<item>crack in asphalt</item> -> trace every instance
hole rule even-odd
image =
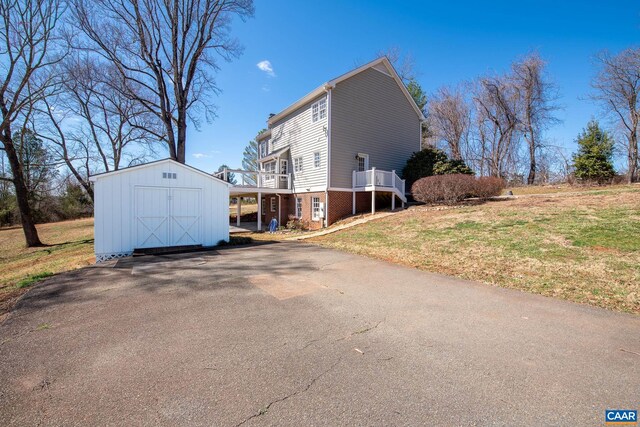
[[[379,325],[386,321],[386,317],[385,319],[378,321],[375,325],[359,330],[352,332],[348,335],[344,337],[340,338],[339,337],[335,342],[345,340],[355,335],[365,334],[366,333],[378,328]]]
[[[314,378],[302,389],[296,391],[276,400],[272,401],[265,406],[256,413],[250,416],[239,423],[235,427],[241,426],[253,419],[261,416],[266,414],[272,406],[278,403],[285,401],[298,395],[307,392],[318,380],[331,371],[341,362],[342,358],[341,356],[336,362],[327,369]]]

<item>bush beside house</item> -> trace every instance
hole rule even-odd
[[[448,174],[422,178],[416,181],[413,185],[411,189],[414,199],[418,201],[430,204],[453,204],[458,203],[467,198],[476,197],[483,199],[491,197],[497,196],[505,189],[505,183],[503,179],[492,177],[487,177],[475,178],[474,176],[466,174]]]
[[[402,173],[408,187],[421,178],[436,175],[459,174],[464,174],[473,175],[473,171],[465,164],[463,160],[449,159],[445,152],[434,147],[428,147],[418,152],[413,153],[407,162]]]

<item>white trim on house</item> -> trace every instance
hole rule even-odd
[[[267,122],[270,126],[283,118],[300,107],[310,102],[325,92],[329,92],[337,84],[345,80],[370,68],[374,68],[378,65],[384,65],[389,72],[389,74],[396,82],[422,122],[426,119],[418,107],[402,81],[387,57],[381,57],[349,72],[338,77],[318,87],[277,114],[273,115]],[[381,72],[378,68],[377,71]],[[326,101],[330,104],[329,100]]]
[[[334,187],[330,187],[326,190],[330,191],[341,192],[352,192],[355,190],[352,188]]]

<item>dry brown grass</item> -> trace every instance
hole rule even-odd
[[[443,210],[414,208],[394,216],[314,239],[319,244],[435,272],[623,311],[640,313],[640,187],[618,186],[575,194],[548,194]]]
[[[601,186],[595,185],[580,185],[558,184],[556,185],[540,185],[528,186],[508,187],[505,192],[510,190],[515,195],[536,195],[543,194],[566,193],[580,193],[593,191],[612,190],[614,191],[638,188],[638,184],[631,185],[623,184]]]
[[[257,204],[247,204],[243,203],[241,206],[241,215],[245,215],[255,213],[257,212]],[[229,206],[229,209],[230,217],[235,219],[237,215],[237,205],[234,204]]]
[[[10,308],[17,298],[27,290],[29,285],[40,277],[74,269],[95,263],[95,259],[93,251],[93,219],[84,219],[79,220],[37,225],[41,240],[48,246],[26,249],[21,227],[0,228],[0,316]]]

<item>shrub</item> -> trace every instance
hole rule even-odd
[[[286,223],[286,228],[291,230],[304,231],[309,229],[309,225],[308,221],[298,218],[293,215],[289,215],[287,225]]]
[[[474,196],[479,198],[484,199],[497,196],[501,194],[506,187],[506,183],[503,179],[495,177],[479,177],[476,181]]]
[[[415,182],[412,187],[412,193],[414,198],[419,201],[426,203],[436,203],[453,204],[461,201],[473,194],[475,183],[475,177],[463,174],[450,174],[422,178]]]
[[[411,185],[420,178],[436,175],[455,174],[473,174],[473,171],[461,160],[453,160],[448,158],[445,152],[433,147],[428,147],[420,151],[412,154],[402,172],[403,178],[407,181],[407,185]]]
[[[491,177],[484,177],[477,179],[471,175],[463,174],[450,174],[422,178],[414,183],[411,190],[414,198],[421,202],[432,204],[440,203],[445,204],[453,204],[458,203],[467,198],[472,197],[478,197],[484,199],[499,195],[505,187],[505,183],[502,179]]]

